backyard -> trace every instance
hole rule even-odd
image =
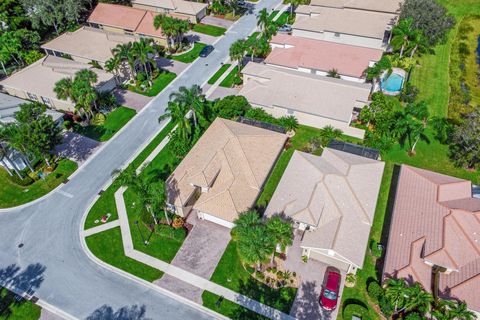
[[[56,165],[54,171],[46,175],[45,179],[38,179],[37,172],[34,173],[37,180],[31,184],[26,186],[22,186],[12,181],[5,169],[0,166],[0,208],[7,208],[16,206],[30,202],[45,195],[62,183],[77,169],[77,163],[67,159],[60,159]]]
[[[78,133],[98,141],[107,141],[116,134],[129,120],[135,116],[136,111],[127,107],[122,106],[115,109],[106,115],[103,123],[88,125],[90,126],[82,126],[78,125],[74,126],[74,130]]]

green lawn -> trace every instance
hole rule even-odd
[[[146,96],[153,97],[157,95],[166,87],[176,78],[176,74],[171,72],[166,71],[162,71],[158,76],[158,77],[153,80],[153,85],[145,91],[144,91],[137,87],[130,85],[128,87],[129,90]]]
[[[242,79],[238,76],[238,66],[235,66],[227,76],[220,84],[221,87],[230,88],[231,88],[235,85],[239,85],[242,83]]]
[[[205,34],[216,37],[223,36],[226,31],[226,29],[221,27],[199,23],[193,26],[192,30],[196,32]]]
[[[117,108],[111,112],[106,115],[106,118],[104,123],[100,125],[90,125],[85,127],[79,126],[75,126],[75,131],[83,135],[98,141],[107,141],[112,137],[131,119],[136,115],[136,111],[127,107],[122,107]]]
[[[195,42],[194,47],[194,48],[187,52],[183,54],[177,55],[168,56],[168,58],[178,61],[186,63],[190,63],[194,61],[198,58],[201,51],[206,45],[206,44],[198,42]]]
[[[122,243],[120,227],[115,228],[92,235],[86,238],[86,242],[89,249],[96,257],[109,264],[143,279],[147,281],[152,282],[160,278],[163,274],[162,272],[156,269],[125,256]]]
[[[273,289],[255,280],[243,267],[237,254],[236,243],[232,240],[228,245],[213,274],[210,280],[218,284],[228,288],[281,311],[289,314],[297,289],[295,288],[289,288]]]
[[[16,301],[15,298],[16,295],[4,288],[0,288],[0,320],[35,320],[40,318],[41,308],[28,300],[24,300]]]
[[[208,308],[232,319],[239,319],[260,320],[264,320],[269,319],[254,312],[235,303],[229,300],[225,299],[221,299],[219,296],[208,291],[204,291],[202,295],[203,306]]]
[[[212,77],[208,80],[208,84],[213,85],[226,71],[231,65],[232,64],[223,64]]]
[[[4,168],[0,166],[0,208],[7,208],[16,206],[30,202],[45,195],[55,188],[73,173],[78,168],[77,163],[67,159],[61,159],[54,171],[47,176],[46,176],[45,180],[40,179],[26,187],[17,185],[9,179],[8,174]]]
[[[109,221],[115,220],[119,217],[116,208],[114,198],[114,194],[120,186],[114,182],[106,189],[92,207],[88,214],[85,222],[84,229],[88,229],[96,226],[94,221],[101,218],[105,214],[109,213],[113,214]],[[135,159],[130,165],[132,168],[137,168],[160,143],[169,133],[174,128],[174,124],[170,122],[148,145]]]

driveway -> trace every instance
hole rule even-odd
[[[135,110],[138,112],[144,108],[152,99],[152,97],[148,97],[125,89],[116,88],[113,93],[116,98],[118,103],[122,105],[126,106]]]
[[[216,37],[200,33],[192,31],[189,31],[186,35],[185,37],[191,42],[199,42],[211,45],[212,44],[219,38],[217,37]]]
[[[173,266],[174,265],[206,279],[210,279],[231,238],[229,229],[208,221],[196,220],[193,228],[185,240],[172,262]],[[162,287],[201,304],[201,295],[203,291],[180,280],[171,276],[165,275],[161,279],[154,282]]]
[[[239,89],[235,88],[227,88],[218,86],[210,95],[208,98],[211,100],[219,99],[223,98],[227,96],[233,95],[237,95],[239,91]],[[206,92],[209,90],[210,86],[207,84],[204,88],[204,90],[202,91]]]
[[[321,309],[319,302],[319,298],[326,269],[328,265],[319,261],[310,258],[306,264],[301,259],[301,255],[302,249],[300,248],[301,234],[296,232],[293,245],[288,250],[287,260],[285,262],[285,267],[289,270],[296,271],[301,278],[301,283],[291,310],[290,314],[299,320],[336,319],[338,312],[338,308],[332,312]],[[342,278],[340,290],[340,296],[342,293],[346,275],[342,273]],[[342,299],[339,296],[339,301]]]
[[[201,23],[225,28],[226,29],[228,29],[235,23],[232,21],[212,16],[205,16],[201,21]]]
[[[159,57],[155,58],[158,67],[174,73],[178,75],[187,68],[189,64],[178,61],[173,60],[162,57]]]
[[[76,162],[80,164],[87,160],[94,152],[100,145],[101,143],[97,141],[74,132],[66,132],[63,137],[63,142],[55,147],[54,152],[58,156],[69,159]]]

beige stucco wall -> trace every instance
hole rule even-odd
[[[56,97],[50,96],[43,96],[46,98],[50,99],[51,104],[50,108],[51,107],[55,109],[67,111],[73,111],[74,109],[74,104],[71,102],[60,100],[59,101]],[[2,91],[10,95],[15,96],[19,98],[32,101],[32,100],[25,91],[19,89],[6,86],[3,86]],[[40,95],[33,93],[31,93],[36,95],[37,97],[37,101],[41,103],[43,103],[43,102]]]
[[[384,49],[383,44],[383,39],[378,39],[346,34],[340,33],[336,36],[334,32],[319,32],[299,29],[293,28],[292,35],[294,36],[313,39],[317,40],[321,40],[352,45],[371,48],[380,49]]]
[[[354,267],[349,263],[335,256],[331,256],[315,250],[310,248],[307,249],[307,256],[309,256],[309,258],[317,260],[326,264],[329,266],[332,266],[337,268],[341,270],[339,271],[347,272],[351,271]]]

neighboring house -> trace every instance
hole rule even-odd
[[[372,226],[384,168],[383,162],[328,148],[325,149],[320,157],[307,153],[295,151],[270,201],[265,213],[265,216],[284,215],[292,219],[296,229],[304,232],[300,244],[303,255],[339,269],[344,272],[355,273],[357,269],[362,268],[370,232]]]
[[[287,139],[287,135],[229,120],[217,118],[209,127],[192,149],[186,156],[167,180],[167,188],[169,208],[182,217],[186,217],[192,212],[201,219],[208,220],[231,229],[239,214],[253,207],[269,174],[282,150]]]
[[[16,97],[33,101],[38,101],[52,108],[70,111],[74,109],[74,102],[68,101],[58,99],[54,91],[55,84],[60,80],[68,77],[73,78],[75,73],[83,69],[89,69],[97,74],[98,80],[96,87],[98,91],[109,91],[116,87],[114,76],[102,70],[94,68],[90,65],[63,58],[52,56],[47,56],[13,74],[0,82],[0,91]]]
[[[296,20],[292,27],[294,36],[334,42],[364,47],[380,49],[385,49],[390,41],[391,31],[397,20],[398,16],[396,14],[350,9],[341,9],[308,5],[299,5],[296,10]]]
[[[138,8],[152,11],[163,14],[168,14],[174,17],[185,19],[188,19],[192,23],[197,23],[206,16],[207,7],[207,3],[196,2],[192,1],[178,0],[133,0],[131,5],[135,8]]]
[[[433,292],[436,276],[438,281],[439,296],[443,298],[465,300],[469,308],[480,312],[480,199],[472,198],[472,185],[469,181],[409,166],[402,165],[399,175],[390,229],[383,274],[384,279],[391,278],[405,278],[409,280],[418,282],[428,291]]]
[[[399,14],[400,6],[403,0],[311,0],[310,5],[315,6],[327,7],[344,9],[345,8],[377,12]]]
[[[265,60],[266,64],[323,76],[327,76],[329,71],[335,69],[340,77],[345,80],[364,83],[366,81],[364,72],[367,68],[372,66],[382,58],[383,50],[377,49],[347,45],[326,41],[316,40],[286,35],[282,34],[278,34],[272,38],[270,44],[272,50]]]
[[[101,29],[107,32],[112,32],[121,34],[130,35],[140,38],[144,37],[151,38],[160,45],[166,45],[167,41],[161,29],[154,29],[154,17],[159,14],[151,11],[135,8],[119,5],[103,3],[98,3],[86,22],[91,27]]]
[[[275,117],[290,116],[295,116],[301,124],[319,128],[329,125],[342,130],[345,134],[363,139],[364,131],[350,126],[351,122],[368,102],[371,89],[371,85],[347,81],[340,79],[319,76],[257,63],[249,62],[242,71],[244,84],[238,95],[244,95],[252,105],[263,109]]]
[[[54,39],[43,45],[42,48],[49,55],[62,57],[66,56],[70,56],[73,60],[84,63],[97,62],[103,67],[106,61],[113,57],[112,50],[119,44],[125,44],[130,42],[134,42],[137,40],[134,36],[108,32],[101,30],[88,27],[83,27],[73,32],[66,32]]]

